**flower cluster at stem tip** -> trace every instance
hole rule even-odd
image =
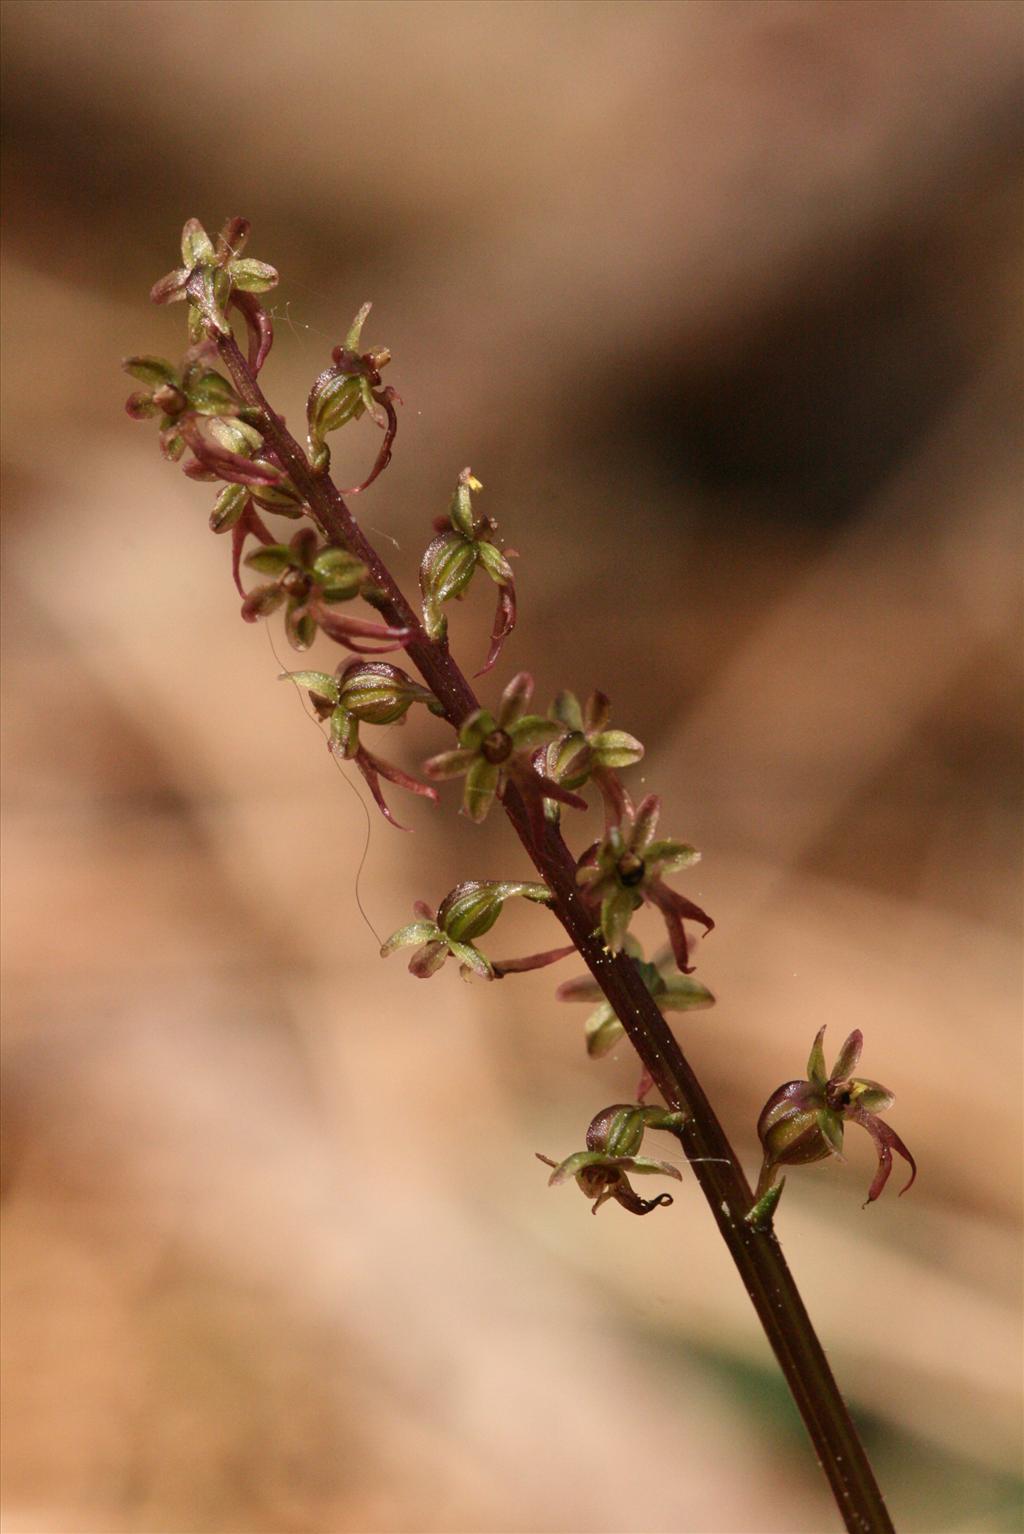
[[[547,843],[562,836],[563,809],[587,810],[583,789],[596,788],[604,816],[604,832],[576,861],[576,897],[606,955],[621,955],[662,1013],[712,1007],[712,991],[692,977],[695,927],[710,933],[715,923],[700,906],[665,881],[694,869],[700,854],[686,842],[657,836],[662,800],[649,793],[635,805],[619,774],[643,760],[643,744],[624,730],[610,728],[610,700],[597,690],[583,704],[568,690],[559,691],[546,714],[532,712],[535,682],[525,670],[512,677],[493,706],[457,711],[383,655],[402,650],[448,656],[448,603],[464,599],[479,568],[497,588],[497,607],[480,676],[495,667],[516,625],[515,551],[500,545],[497,522],[476,506],[483,485],[468,467],[459,472],[446,513],[436,518],[419,567],[420,618],[400,597],[340,498],[365,492],[388,465],[397,431],[400,396],[380,378],[391,351],[361,342],[371,305],[363,304],[306,400],[307,449],[296,444],[262,395],[258,379],[273,344],[273,321],[259,299],[279,282],[275,268],[243,255],[249,222],[233,217],[212,240],[196,218],[181,233],[181,263],[151,288],[155,304],[186,304],[187,344],[180,365],[149,354],[128,357],[122,365],[139,386],[125,404],[133,420],[156,420],[162,454],[193,479],[220,485],[209,517],[212,532],[229,536],[232,574],[247,623],[281,613],[289,646],[302,653],[321,643],[336,644],[357,658],[288,673],[326,729],[328,749],[361,772],[382,815],[398,826],[381,788],[381,779],[437,803],[435,783],[462,778],[462,814],[480,824],[498,801],[522,808],[540,869]],[[826,1073],[819,1031],[804,1080],[785,1083],[768,1099],[757,1126],[765,1157],[748,1221],[756,1231],[769,1228],[783,1185],[781,1168],[841,1155],[845,1123],[857,1123],[871,1135],[879,1157],[868,1203],[884,1189],[895,1150],[917,1172],[909,1150],[879,1115],[894,1099],[879,1083],[853,1076],[863,1044],[859,1030],[849,1036],[831,1073]],[[514,897],[561,912],[551,886],[536,880],[473,879],[459,882],[434,908],[416,901],[415,918],[381,945],[382,957],[411,946],[410,972],[427,980],[453,958],[462,974],[491,981],[551,964],[576,951],[575,942],[514,959],[493,960],[478,946]],[[554,1185],[573,1180],[597,1210],[609,1200],[638,1215],[672,1202],[667,1193],[646,1201],[634,1192],[629,1177],[657,1173],[679,1179],[677,1167],[638,1154],[648,1129],[682,1136],[688,1115],[642,1102],[654,1082],[644,1073],[635,1103],[615,1104],[591,1120],[584,1149],[557,1163],[542,1155]],[[362,729],[400,725],[417,703],[457,728],[456,743],[423,762],[424,782],[367,748]],[[340,491],[330,479],[330,435],[365,417],[383,434],[370,471],[359,484]],[[584,1027],[586,1050],[593,1059],[609,1054],[629,1028],[589,974],[559,986],[559,1000],[597,1002]],[[668,937],[668,955],[649,963],[631,927],[645,905],[660,914]],[[288,537],[267,525],[274,516],[298,525]],[[234,319],[243,328],[247,358],[235,342]],[[347,610],[356,601],[368,605],[372,618]],[[260,583],[246,588],[242,572],[256,574]]]

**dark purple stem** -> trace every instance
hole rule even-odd
[[[667,1104],[690,1115],[679,1137],[801,1413],[847,1529],[858,1534],[893,1534],[893,1526],[861,1443],[773,1231],[756,1231],[744,1221],[754,1199],[745,1175],[719,1121],[666,1022],[628,956],[608,954],[577,886],[576,862],[555,825],[546,820],[535,837],[535,822],[514,783],[507,785],[502,803],[530,858],[553,894],[552,907],[620,1021]],[[315,473],[303,451],[266,400],[232,335],[218,334],[213,338],[240,396],[260,416],[264,437],[326,535],[366,563],[374,591],[368,598],[389,625],[413,631],[405,650],[441,704],[449,723],[456,728],[480,705],[468,680],[450,656],[446,642],[433,642],[328,476]]]

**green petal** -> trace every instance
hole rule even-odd
[[[358,352],[362,329],[372,307],[372,303],[368,301],[363,304],[357,313],[350,326],[345,338],[344,349],[353,352]]]
[[[830,1079],[834,1081],[843,1081],[850,1077],[857,1064],[861,1054],[863,1045],[863,1036],[860,1030],[854,1030],[845,1040],[834,1065]]]
[[[610,1157],[601,1152],[581,1151],[571,1155],[559,1164],[548,1179],[549,1185],[554,1186],[565,1182],[574,1177],[582,1170],[590,1166],[614,1166],[623,1164],[625,1158]]]
[[[359,744],[358,735],[358,721],[348,710],[339,706],[331,716],[330,727],[331,749],[337,754],[349,760],[357,754]]]
[[[516,722],[507,727],[507,731],[517,751],[530,750],[555,738],[561,732],[557,724],[538,715],[525,715]]]
[[[630,892],[613,888],[603,899],[601,914],[601,930],[608,948],[614,953],[622,948],[624,939],[636,905]]]
[[[461,726],[459,733],[459,744],[464,748],[476,751],[486,737],[494,732],[498,726],[494,716],[487,709],[478,709],[468,716]]]
[[[820,1089],[825,1087],[828,1077],[823,1050],[823,1040],[827,1025],[823,1025],[816,1036],[809,1056],[807,1070],[808,1080]]]
[[[289,679],[299,686],[326,698],[337,705],[340,693],[336,679],[321,671],[300,671],[284,673],[279,677],[280,680]]]
[[[204,371],[188,381],[186,392],[187,399],[192,408],[204,415],[218,415],[229,414],[240,408],[240,404],[228,380],[215,371]]]
[[[182,233],[181,248],[183,265],[190,270],[198,266],[212,263],[215,259],[215,253],[213,245],[198,219],[192,218],[185,223]]]
[[[637,809],[633,831],[629,839],[631,848],[642,855],[646,856],[646,851],[653,841],[661,810],[660,796],[650,794],[643,799]]]
[[[259,432],[247,423],[235,417],[212,419],[209,424],[210,433],[219,444],[230,451],[247,457],[262,448],[263,440]]]
[[[466,774],[463,802],[463,809],[468,818],[479,824],[485,819],[492,805],[500,775],[500,767],[475,756]]]
[[[273,267],[260,261],[249,258],[240,258],[228,262],[227,271],[235,287],[243,291],[262,292],[272,289],[279,282],[279,274]]]
[[[837,1155],[842,1155],[844,1132],[843,1119],[829,1108],[822,1108],[817,1115],[817,1122],[823,1136],[832,1152]]]
[[[482,978],[489,979],[493,978],[493,969],[488,959],[471,944],[460,942],[449,937],[447,941],[450,952],[458,959],[460,963]]]
[[[534,684],[533,676],[524,671],[516,674],[502,692],[497,715],[497,722],[500,727],[510,731],[513,724],[520,719],[532,699]]]
[[[858,1107],[875,1113],[882,1112],[894,1105],[895,1095],[879,1083],[868,1079],[856,1079],[851,1084],[851,1097],[854,1104]]]
[[[147,355],[126,357],[122,362],[122,368],[136,379],[154,388],[168,385],[179,388],[178,374],[170,363],[161,358]]]
[[[625,1029],[609,1004],[606,1003],[588,1017],[585,1027],[586,1046],[587,1054],[592,1058],[600,1058],[607,1054],[618,1044],[625,1034]]]
[[[269,575],[278,575],[293,564],[292,551],[285,545],[265,545],[246,556],[243,562],[247,567]]]
[[[459,748],[438,754],[424,762],[423,769],[427,776],[436,780],[443,780],[463,775],[477,759],[476,751]]]
[[[701,983],[685,976],[668,978],[664,983],[664,988],[657,996],[658,1007],[663,1011],[689,1010],[705,1008],[714,1005],[715,996]]]
[[[678,1180],[682,1180],[682,1174],[679,1168],[670,1163],[643,1157],[633,1157],[629,1159],[627,1170],[630,1174],[650,1175],[657,1174],[663,1174]]]
[[[496,546],[486,541],[478,541],[475,546],[479,562],[493,581],[499,585],[511,585],[514,581],[514,572],[509,562]]]
[[[380,957],[386,957],[400,948],[415,945],[421,945],[429,942],[442,940],[443,936],[435,922],[419,921],[410,924],[398,930],[387,939],[380,949]]]
[[[614,730],[600,733],[592,739],[591,744],[600,765],[610,769],[618,769],[635,764],[641,760],[644,754],[644,747],[636,738],[623,731]]]
[[[651,842],[644,851],[644,859],[649,865],[657,862],[662,865],[661,871],[665,873],[677,872],[700,862],[701,854],[690,845],[674,840],[664,839]]]
[[[569,731],[584,734],[584,727],[582,713],[579,702],[575,695],[569,690],[563,690],[555,697],[550,710],[551,717]]]

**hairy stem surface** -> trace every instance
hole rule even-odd
[[[628,956],[608,953],[578,890],[575,860],[554,823],[546,822],[542,842],[535,839],[526,808],[512,785],[505,792],[503,806],[526,851],[554,895],[552,907],[614,1011],[669,1107],[689,1114],[681,1138],[693,1170],[785,1376],[848,1530],[861,1534],[892,1534],[893,1527],[875,1477],[773,1230],[757,1231],[744,1221],[754,1196],[726,1134],[663,1016]],[[263,434],[326,535],[366,563],[375,591],[367,596],[388,624],[413,630],[406,652],[444,708],[446,718],[456,729],[479,704],[470,684],[448,652],[447,642],[432,642],[375,549],[370,545],[330,477],[314,472],[302,448],[269,405],[234,338],[224,333],[213,338],[242,400],[259,414]]]

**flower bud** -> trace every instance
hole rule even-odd
[[[386,662],[368,662],[354,661],[349,664],[339,677],[339,703],[362,722],[380,725],[391,724],[403,718],[413,703],[432,701],[432,695],[399,668]]]
[[[591,1121],[586,1134],[587,1149],[591,1151],[603,1151],[613,1156],[632,1156],[639,1150],[642,1143],[645,1126],[643,1108],[635,1104],[618,1104],[604,1109]]]
[[[364,407],[360,377],[336,373],[333,369],[320,375],[314,384],[307,405],[310,442],[320,445],[328,434],[362,413]]]
[[[467,881],[459,884],[446,896],[437,912],[437,923],[444,933],[460,942],[470,942],[489,931],[495,924],[506,900],[518,895],[540,903],[550,902],[550,892],[544,884],[515,881]]]
[[[765,1161],[768,1166],[808,1164],[841,1152],[843,1137],[843,1122],[841,1117],[823,1104],[820,1091],[807,1081],[792,1081],[778,1088],[768,1100],[759,1117],[757,1131],[765,1153]]]
[[[419,577],[423,601],[424,624],[430,637],[436,640],[444,636],[448,624],[440,606],[447,600],[461,596],[467,587],[475,570],[478,558],[476,545],[456,532],[443,532],[431,541],[422,558]]]

